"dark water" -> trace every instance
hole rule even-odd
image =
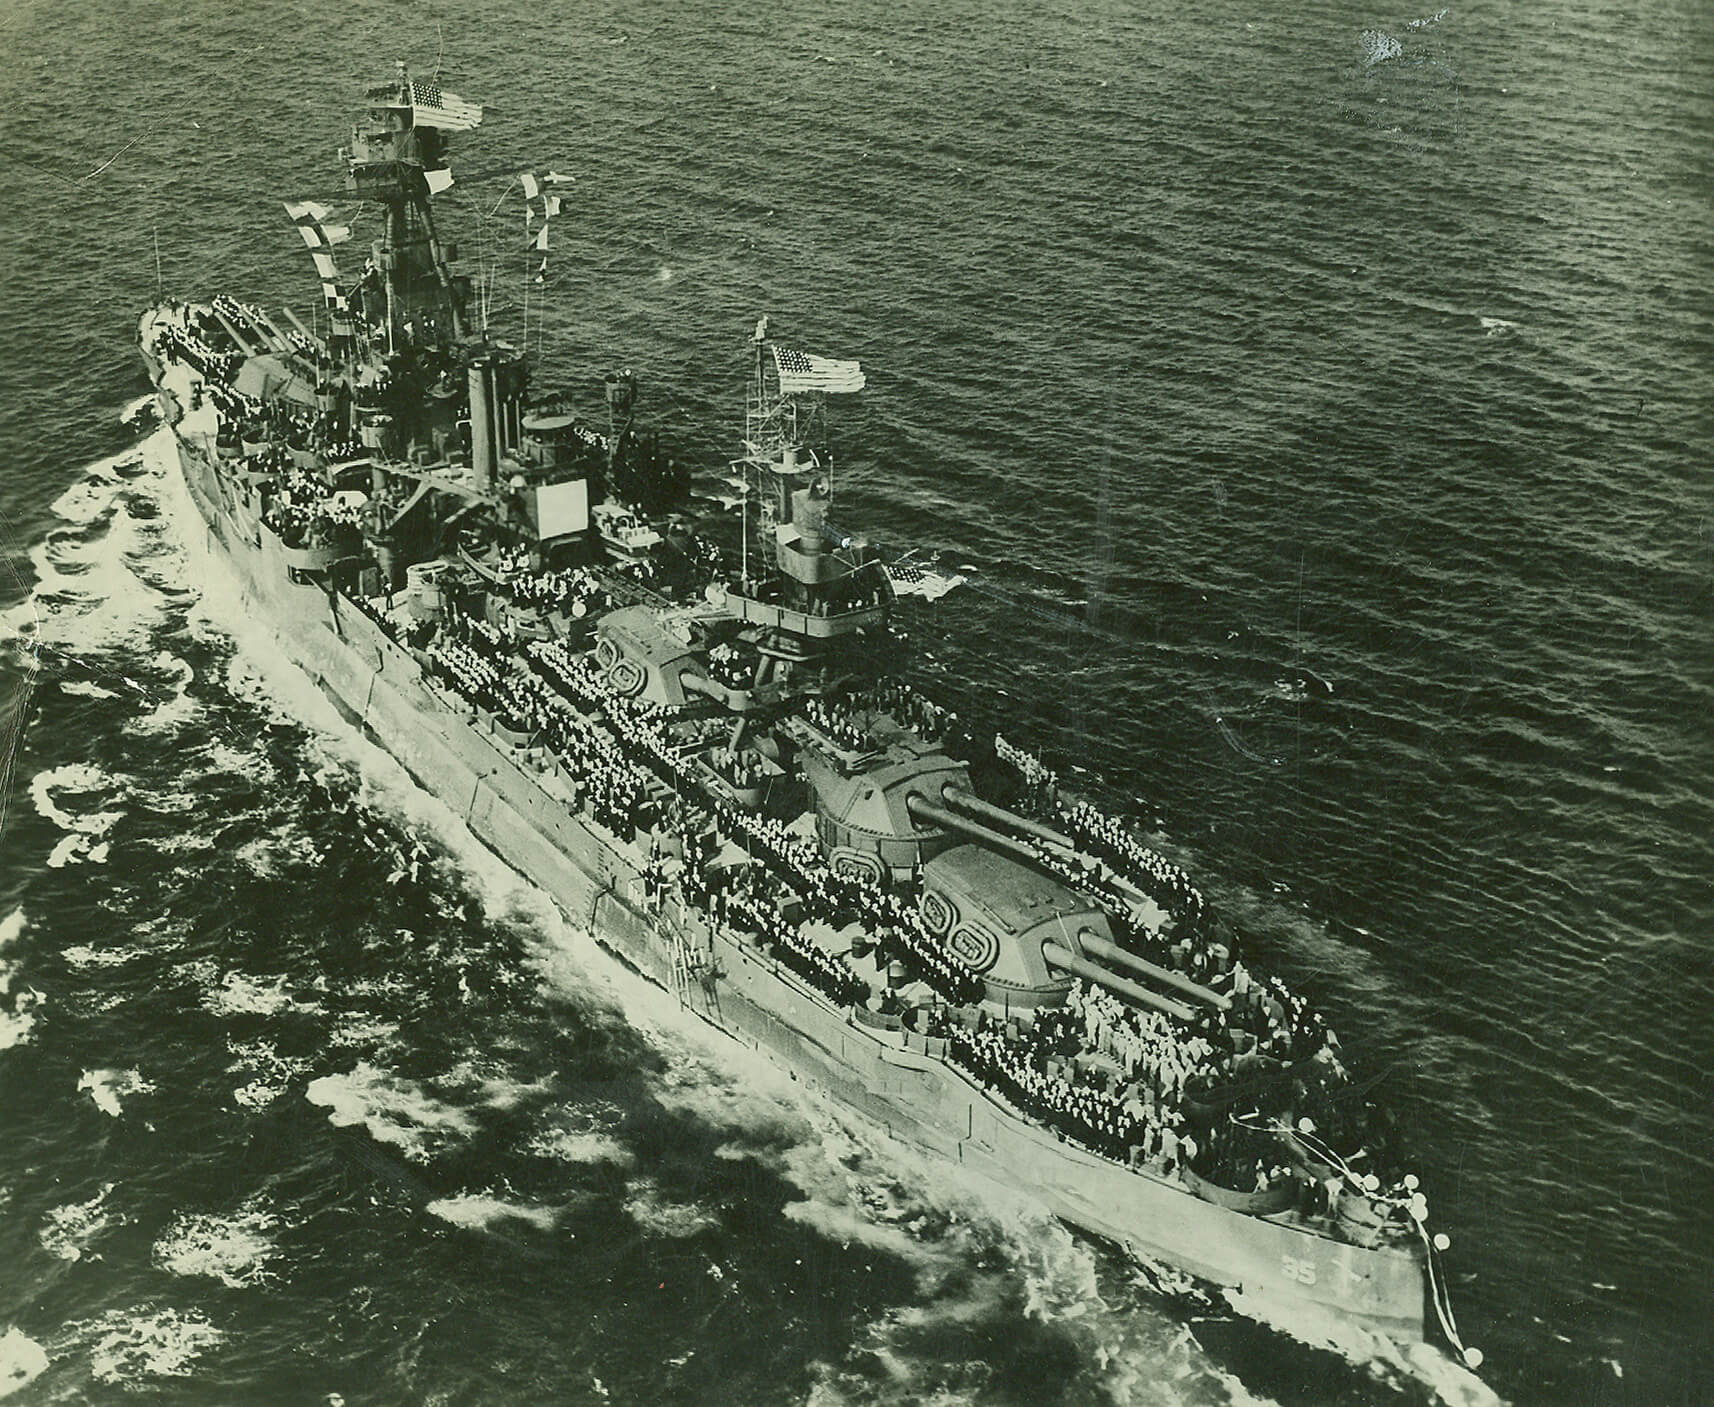
[[[1274,965],[1326,1007],[1400,1125],[1451,1249],[1459,1322],[1499,1393],[1520,1402],[1698,1403],[1714,1398],[1710,935],[1714,776],[1714,293],[1714,36],[1701,6],[1549,6],[1385,13],[1347,4],[1248,16],[1210,6],[940,7],[932,20],[690,4],[654,17],[624,7],[188,5],[97,16],[35,3],[6,12],[3,343],[7,634],[39,641],[39,671],[12,645],[1,675],[13,715],[1,874],[0,1362],[43,1369],[16,1401],[1294,1403],[1459,1400],[1456,1374],[1270,1335],[838,1120],[794,1087],[706,1048],[341,728],[304,725],[313,701],[256,643],[186,539],[158,437],[118,416],[144,389],[131,331],[157,283],[184,297],[222,289],[308,313],[316,285],[278,201],[340,194],[339,145],[358,91],[397,56],[493,107],[454,162],[462,177],[552,166],[577,176],[530,322],[549,381],[630,365],[678,449],[711,469],[733,450],[745,338],[757,313],[807,349],[865,359],[870,389],[837,408],[839,521],[976,568],[975,583],[910,619],[942,694],[1105,787],[1252,929]],[[445,203],[468,251],[505,249],[498,313],[517,334],[521,260],[504,176],[462,180]]]

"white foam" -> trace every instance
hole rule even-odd
[[[119,417],[120,424],[129,425],[145,411],[158,409],[157,394],[152,391],[139,396],[125,405],[121,410]]]
[[[327,1033],[326,1039],[329,1046],[341,1049],[366,1049],[376,1053],[393,1048],[398,1034],[398,1022],[381,1017],[352,1011],[341,1016],[332,1030]]]
[[[1469,1370],[1432,1344],[1420,1343],[1405,1345],[1369,1331],[1323,1308],[1295,1303],[1287,1307],[1270,1301],[1258,1302],[1239,1291],[1227,1290],[1223,1295],[1235,1309],[1305,1344],[1334,1352],[1384,1385],[1395,1385],[1403,1378],[1415,1379],[1451,1407],[1499,1407],[1503,1400]]]
[[[47,1251],[61,1259],[74,1262],[83,1258],[91,1242],[115,1222],[115,1215],[107,1205],[107,1199],[116,1184],[106,1182],[94,1196],[82,1202],[65,1204],[50,1210],[39,1233],[40,1242]]]
[[[426,1207],[428,1213],[462,1229],[485,1230],[498,1223],[509,1221],[523,1221],[542,1230],[551,1230],[559,1217],[556,1209],[506,1200],[490,1193],[469,1193],[430,1201]]]
[[[292,997],[285,989],[286,979],[282,976],[269,982],[236,971],[227,973],[220,985],[204,992],[201,1003],[204,1009],[218,1016],[253,1015],[270,1015],[292,1006]]]
[[[875,1224],[851,1208],[810,1200],[786,1204],[782,1214],[788,1219],[810,1227],[845,1246],[857,1244],[911,1263],[921,1261],[924,1255],[923,1247],[906,1232],[896,1227]]]
[[[120,481],[107,472],[125,461],[112,459],[103,465],[86,468],[84,478],[66,489],[50,507],[50,511],[65,522],[87,527],[113,510]]]
[[[647,1232],[670,1239],[686,1238],[717,1227],[719,1222],[712,1212],[692,1204],[674,1202],[664,1197],[652,1180],[645,1178],[631,1184],[624,1205],[625,1212]]]
[[[41,993],[27,987],[14,993],[13,986],[17,973],[16,966],[0,961],[0,998],[9,999],[9,1007],[0,1006],[0,1051],[16,1047],[27,1041],[36,1023],[35,1011],[44,1002]],[[20,906],[0,921],[0,952],[16,941],[28,926],[28,919]]]
[[[187,1376],[199,1354],[221,1342],[222,1334],[199,1311],[181,1311],[169,1308],[156,1310],[110,1310],[98,1320],[76,1326],[92,1331],[91,1366],[94,1378],[101,1383],[130,1385],[146,1378]]]
[[[91,836],[103,835],[123,816],[122,812],[95,812],[80,816],[63,809],[56,800],[59,794],[85,795],[111,789],[121,784],[118,779],[110,778],[97,767],[86,763],[71,763],[45,770],[34,777],[30,785],[30,795],[38,813],[64,831]]]
[[[123,1110],[122,1099],[132,1095],[153,1093],[155,1086],[143,1078],[136,1069],[122,1070],[110,1068],[83,1071],[77,1087],[79,1091],[87,1090],[98,1107],[113,1117],[118,1118]]]
[[[629,1168],[634,1162],[634,1154],[616,1138],[602,1132],[565,1129],[549,1129],[536,1133],[527,1144],[527,1152],[572,1164],[586,1165],[606,1163]]]
[[[329,1122],[338,1127],[363,1126],[376,1141],[396,1146],[411,1160],[425,1163],[448,1141],[469,1136],[476,1127],[470,1116],[462,1110],[433,1098],[415,1083],[361,1061],[349,1074],[324,1076],[310,1082],[305,1093],[309,1102],[329,1109]]]
[[[78,969],[117,967],[133,961],[142,954],[140,949],[123,946],[101,949],[85,944],[69,946],[61,951],[61,957],[69,964]]]
[[[266,1263],[275,1255],[273,1237],[279,1222],[269,1210],[253,1201],[230,1214],[181,1213],[154,1244],[153,1263],[170,1273],[182,1276],[201,1276],[216,1279],[230,1288],[248,1288],[266,1283],[270,1276]]]
[[[0,1050],[10,1049],[26,1043],[36,1024],[33,1008],[40,1003],[39,994],[27,993],[28,1003],[23,995],[18,999],[12,1012],[0,1012]]]
[[[530,1097],[543,1094],[551,1087],[552,1079],[545,1078],[533,1081],[513,1080],[492,1057],[481,1056],[466,1059],[432,1082],[437,1088],[467,1095],[492,1108],[504,1110],[513,1109]]]
[[[51,850],[46,860],[47,867],[57,869],[83,860],[89,856],[92,848],[88,838],[74,833],[63,837]]]
[[[124,729],[128,734],[144,735],[168,731],[188,721],[200,711],[201,703],[185,691],[195,677],[195,671],[187,662],[168,651],[158,651],[152,662],[154,668],[174,677],[164,686],[172,691],[165,694],[151,711],[127,722]]]
[[[102,699],[111,699],[119,697],[117,691],[107,689],[90,681],[82,680],[60,681],[58,686],[62,693],[74,696]]]
[[[0,1336],[0,1398],[6,1397],[26,1386],[47,1369],[50,1361],[46,1352],[41,1346],[15,1327],[8,1327],[6,1333]]]
[[[226,1068],[230,1071],[254,1070],[259,1072],[257,1078],[233,1090],[233,1101],[242,1108],[258,1110],[268,1107],[283,1094],[291,1082],[305,1074],[313,1063],[308,1057],[282,1056],[266,1039],[246,1042],[228,1038],[228,1050],[237,1058]]]
[[[120,511],[123,498],[147,499],[170,482],[167,473],[173,451],[170,433],[164,430],[144,441],[137,451],[87,466],[83,477],[52,506],[63,520],[91,529],[86,536],[50,538],[30,550],[37,584],[29,597],[1,617],[6,633],[19,640],[40,640],[79,654],[115,648],[146,649],[172,602],[186,591],[183,556],[155,520]],[[121,478],[117,472],[121,467],[138,471]]]

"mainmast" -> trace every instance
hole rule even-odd
[[[824,531],[830,495],[826,395],[859,390],[865,381],[858,363],[808,356],[772,342],[764,316],[753,333],[754,371],[747,394],[743,457],[732,464],[744,480],[744,564],[739,590],[728,595],[734,614],[763,628],[757,686],[821,655],[832,643],[883,622],[893,593],[874,547],[860,538],[829,545]],[[749,538],[750,501],[756,504],[755,544]],[[776,377],[770,387],[769,361]]]

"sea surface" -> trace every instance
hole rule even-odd
[[[4,763],[0,839],[0,1396],[21,1403],[1331,1404],[1461,1402],[1695,1404],[1714,1400],[1714,115],[1714,24],[1697,1],[1425,7],[1070,4],[892,6],[290,3],[65,6],[15,0],[0,12],[0,255]],[[490,107],[481,131],[458,140],[442,224],[492,277],[493,322],[597,413],[599,374],[629,365],[667,442],[711,481],[737,448],[747,335],[762,312],[788,345],[865,362],[869,388],[834,406],[836,521],[970,578],[943,601],[902,607],[929,692],[1046,757],[1184,862],[1280,972],[1325,1008],[1421,1175],[1486,1389],[1435,1357],[1305,1343],[849,1121],[775,1069],[712,1044],[660,994],[622,971],[317,701],[201,553],[132,343],[138,312],[157,295],[229,293],[311,317],[318,282],[280,202],[315,197],[356,218],[335,149],[395,58]],[[512,176],[552,168],[573,176],[538,285]]]

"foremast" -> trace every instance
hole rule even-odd
[[[368,112],[343,154],[347,163],[347,189],[360,200],[376,202],[384,213],[382,237],[372,246],[370,280],[378,279],[385,303],[369,319],[384,331],[387,351],[392,353],[405,341],[430,343],[461,340],[469,334],[470,278],[451,269],[453,251],[441,244],[432,212],[433,193],[452,184],[446,160],[447,132],[473,130],[481,121],[481,107],[411,77],[401,61],[390,81],[368,89]]]

